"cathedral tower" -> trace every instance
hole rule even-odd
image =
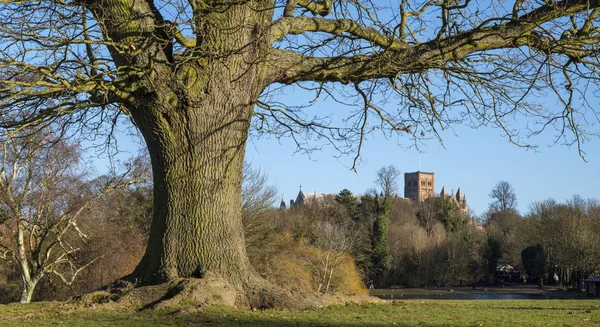
[[[436,196],[434,194],[435,187],[434,180],[434,173],[431,173],[418,171],[411,173],[405,173],[404,178],[405,185],[404,190],[404,197],[409,198],[416,201],[423,201],[428,198]]]

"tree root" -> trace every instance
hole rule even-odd
[[[87,305],[108,303],[141,309],[177,308],[186,307],[200,307],[208,305],[221,305],[242,308],[260,309],[275,308],[281,308],[297,310],[304,309],[319,308],[337,304],[360,303],[386,303],[376,298],[363,296],[326,295],[314,292],[310,293],[289,292],[271,284],[259,277],[253,278],[239,287],[222,277],[218,276],[205,276],[201,278],[182,278],[160,284],[144,286],[136,286],[127,282],[117,282],[102,290],[84,295],[80,300]]]

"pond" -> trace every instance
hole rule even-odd
[[[379,298],[387,300],[411,300],[415,299],[428,300],[531,300],[562,299],[586,299],[586,296],[575,293],[565,293],[564,294],[556,293],[534,294],[525,294],[495,293],[451,293],[445,294],[441,293],[433,294],[387,294],[373,295]]]

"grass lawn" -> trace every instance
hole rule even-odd
[[[168,310],[147,310],[143,311],[127,310],[106,305],[100,305],[92,307],[79,307],[75,305],[51,302],[22,305],[17,304],[0,306],[0,326],[208,326],[562,326],[600,326],[600,300],[489,300],[485,301],[433,300],[426,301],[412,300],[410,301],[397,301],[390,305],[358,305],[340,306],[304,311],[270,310],[258,311],[234,309],[225,307],[187,308]]]

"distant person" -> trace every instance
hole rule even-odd
[[[374,285],[373,280],[370,280],[369,283],[369,289],[374,289]]]
[[[434,278],[433,283],[434,288],[437,288],[437,280],[435,279]]]

